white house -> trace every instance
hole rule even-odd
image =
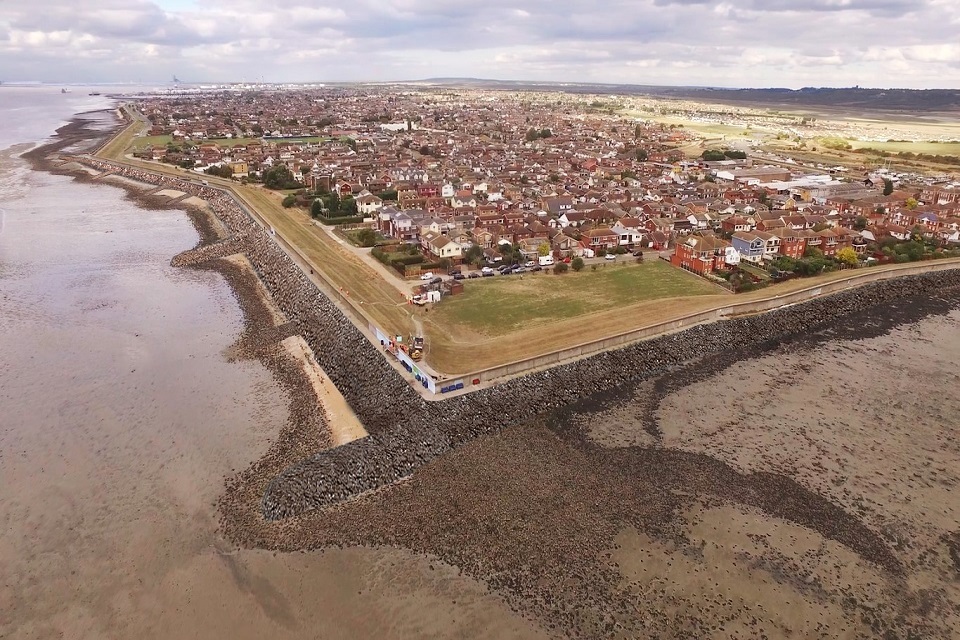
[[[642,241],[643,233],[639,228],[628,228],[618,223],[612,226],[610,230],[617,234],[618,238],[618,244],[621,246],[632,246]]]

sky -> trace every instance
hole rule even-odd
[[[471,3],[431,0],[0,0],[0,81],[167,83],[176,75],[182,82],[322,82],[412,80],[436,77],[468,77],[520,80],[746,87],[848,86],[916,88],[960,88],[960,0],[487,0]]]

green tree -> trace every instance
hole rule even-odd
[[[526,132],[525,139],[528,142],[533,142],[539,138],[539,134],[537,130],[533,128],[531,128]]]
[[[853,228],[858,231],[864,230],[867,226],[869,222],[867,218],[862,216],[858,216],[855,220],[853,224]]]
[[[915,210],[918,206],[918,202],[915,198],[911,197],[904,202],[908,210]]]
[[[348,196],[340,202],[339,212],[342,216],[353,216],[358,214],[357,205],[355,200],[352,196]]]
[[[550,253],[550,245],[545,242],[538,245],[538,256],[548,256]]]
[[[712,149],[708,149],[701,154],[701,158],[705,161],[718,161],[725,160],[726,156],[723,151],[719,150]]]
[[[282,189],[293,188],[299,185],[294,178],[292,173],[286,165],[279,164],[266,171],[263,177],[263,182],[266,187],[270,189]]]
[[[635,139],[639,139],[642,137],[643,133],[643,129],[641,125],[639,124],[638,123],[635,127],[634,131],[634,135]]]
[[[637,161],[644,162],[648,160],[649,155],[646,149],[637,149],[635,153]]]
[[[568,272],[568,266],[565,262],[560,262],[554,266],[554,274],[562,274]]]
[[[859,258],[855,250],[850,247],[844,247],[837,251],[835,256],[838,262],[852,266],[856,266],[859,262]]]
[[[894,185],[892,180],[888,178],[883,179],[884,184],[883,193],[884,196],[888,196],[892,194],[894,189]]]
[[[483,249],[478,245],[473,244],[463,253],[465,261],[472,264],[476,264],[478,260],[483,260]]]
[[[580,272],[585,266],[585,261],[581,257],[577,257],[572,260],[570,267],[576,272]]]
[[[324,210],[323,205],[321,200],[315,199],[311,206],[310,213],[312,218],[316,219],[322,217],[324,214]]]
[[[359,230],[356,234],[356,238],[359,245],[363,247],[371,247],[375,246],[378,240],[377,234],[373,229],[367,228]]]
[[[296,204],[297,200],[296,196],[294,194],[286,195],[282,201],[282,207],[288,208],[292,207]]]

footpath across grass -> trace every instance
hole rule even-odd
[[[599,264],[594,272],[589,265],[580,273],[569,272],[561,275],[544,272],[505,276],[466,281],[464,293],[446,298],[431,312],[433,323],[459,325],[484,335],[503,335],[532,324],[572,318],[649,300],[719,294],[721,290],[710,283],[659,260],[652,260],[641,264]]]

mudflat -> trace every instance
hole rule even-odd
[[[283,386],[304,367],[279,344],[263,341],[275,324],[248,269],[223,260],[223,271],[172,268],[170,258],[198,243],[198,232],[183,211],[148,208],[140,195],[125,199],[121,190],[36,172],[12,153],[2,158],[3,226],[0,235],[0,612],[0,637],[5,639],[92,638],[233,638],[484,637],[537,637],[537,625],[521,618],[483,584],[438,561],[399,548],[331,548],[293,555],[238,547],[219,532],[216,504],[228,477],[267,455],[285,433],[309,451],[330,444],[324,412],[306,410],[290,400],[295,391],[314,393],[312,388]],[[61,130],[60,143],[82,145],[89,141],[82,124]],[[42,167],[43,151],[31,158]]]

